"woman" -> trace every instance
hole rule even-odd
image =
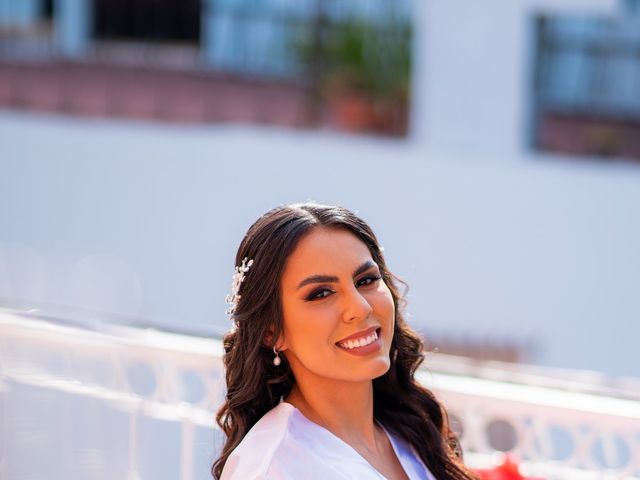
[[[221,454],[211,469],[216,480],[358,479],[471,479],[475,477],[463,466],[456,437],[450,429],[445,410],[431,392],[414,381],[414,373],[423,359],[423,343],[403,320],[399,294],[374,233],[364,221],[345,208],[308,203],[278,207],[266,213],[250,227],[237,252],[232,294],[227,298],[234,325],[224,339],[227,397],[216,417],[227,438]]]

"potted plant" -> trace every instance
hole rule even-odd
[[[302,61],[313,74],[320,96],[327,107],[330,122],[343,129],[362,131],[375,131],[401,135],[406,131],[409,94],[411,55],[410,49],[411,31],[409,23],[405,21],[392,21],[383,27],[358,20],[346,20],[331,24],[322,24],[321,35],[316,35],[314,41],[308,40],[298,45],[298,52]]]

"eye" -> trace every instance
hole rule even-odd
[[[306,297],[306,300],[309,301],[319,300],[327,297],[334,293],[331,289],[325,288],[320,288],[315,290]],[[357,283],[357,287],[365,286],[369,286],[374,284],[382,278],[380,275],[370,275],[360,279]]]
[[[371,285],[375,283],[382,278],[381,277],[380,275],[374,275],[372,276],[368,276],[363,278],[358,282],[358,286],[366,286]]]
[[[314,291],[307,297],[307,300],[310,301],[321,299],[326,297],[333,293],[330,289],[325,288],[321,288]]]

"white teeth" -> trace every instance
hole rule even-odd
[[[372,334],[365,338],[353,340],[349,340],[345,342],[340,343],[340,346],[344,348],[351,349],[358,347],[363,347],[372,343],[376,341],[379,338],[376,330]]]

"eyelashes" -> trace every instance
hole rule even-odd
[[[364,284],[366,287],[366,285],[370,285],[376,282],[382,278],[380,275],[371,275],[363,278],[358,282],[359,284],[364,281],[366,280],[370,280],[369,282]]]
[[[331,289],[324,287],[312,291],[306,298],[307,301],[313,301],[322,299],[327,297],[334,293]],[[379,275],[369,275],[359,280],[357,284],[358,287],[363,286],[369,286],[374,284],[383,278]]]

